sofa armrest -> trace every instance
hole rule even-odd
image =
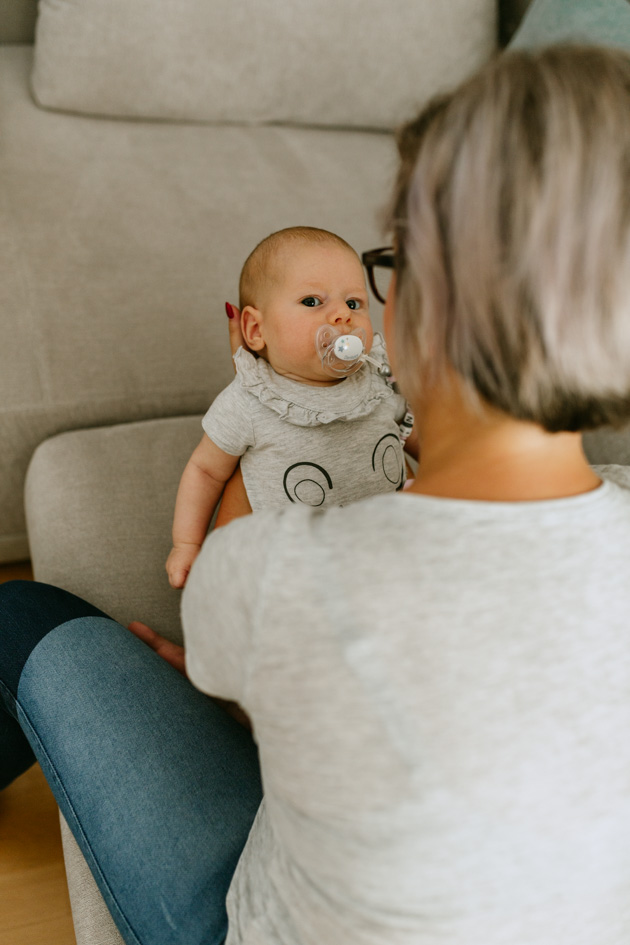
[[[181,642],[179,611],[180,593],[170,588],[164,566],[171,544],[171,527],[175,498],[181,473],[201,434],[200,416],[140,422],[65,433],[44,441],[37,449],[29,467],[25,493],[28,531],[35,579],[61,587],[87,599],[125,625],[132,619],[142,620],[170,639]]]
[[[61,837],[74,926],[77,945],[125,945],[123,940],[114,923],[86,862],[62,814],[60,814]]]

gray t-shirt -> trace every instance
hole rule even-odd
[[[305,385],[278,375],[264,359],[256,358],[241,347],[235,357],[237,376],[216,398],[203,419],[203,429],[212,441],[229,455],[240,456],[244,484],[253,510],[282,508],[291,503],[320,507],[326,505],[345,505],[362,498],[401,489],[406,475],[399,426],[406,413],[406,403],[379,374],[373,365],[367,363],[357,372],[334,386],[321,388]],[[385,349],[376,335],[371,355],[381,363],[385,358]]]
[[[630,469],[601,466],[604,484],[588,494],[559,500],[512,503],[453,500],[398,493],[320,512],[298,507],[252,515],[211,534],[193,568],[182,600],[188,672],[200,690],[241,703],[251,717],[260,751],[265,798],[238,866],[228,897],[230,945],[622,945],[630,940]]]

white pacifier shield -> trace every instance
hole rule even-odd
[[[356,335],[350,334],[346,334],[336,338],[333,344],[334,355],[342,361],[355,361],[360,357],[364,350],[364,346],[361,338]]]
[[[335,377],[346,377],[360,369],[363,365],[366,340],[366,332],[361,328],[357,328],[348,333],[342,333],[336,327],[324,324],[320,326],[316,332],[315,341],[315,346],[323,368],[328,375]]]

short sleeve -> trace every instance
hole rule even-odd
[[[246,705],[245,692],[257,620],[261,614],[271,539],[279,512],[260,512],[237,520],[211,533],[206,540],[188,578],[182,600],[182,611],[187,673],[192,683],[203,692]]]
[[[203,429],[210,439],[222,450],[232,456],[242,456],[248,448],[255,445],[254,440],[251,397],[243,389],[237,377],[215,399],[202,420]]]

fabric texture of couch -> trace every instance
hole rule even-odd
[[[31,555],[36,577],[84,596],[122,622],[141,618],[172,639],[180,640],[179,595],[169,588],[164,570],[175,493],[182,467],[201,433],[200,416],[232,375],[223,303],[235,299],[240,265],[258,240],[277,228],[303,222],[336,230],[360,251],[380,243],[379,213],[396,167],[394,140],[386,125],[390,115],[412,114],[434,91],[485,61],[495,49],[496,12],[494,0],[393,2],[387,8],[390,21],[415,9],[419,49],[435,48],[420,86],[417,72],[402,67],[392,35],[362,38],[361,70],[347,70],[338,86],[333,66],[326,68],[325,32],[320,31],[322,89],[316,96],[307,93],[314,74],[301,72],[302,91],[291,86],[292,75],[275,75],[251,98],[251,77],[240,65],[212,106],[199,94],[199,70],[214,68],[193,35],[189,64],[182,46],[200,16],[207,30],[213,11],[231,10],[232,43],[248,7],[282,16],[278,5],[198,0],[113,1],[107,7],[123,19],[103,20],[103,4],[92,0],[42,0],[36,43],[0,47],[0,231],[3,244],[0,307],[6,328],[0,350],[0,561]],[[121,945],[122,941],[70,832],[61,824],[78,945]],[[630,439],[606,430],[584,437],[591,461],[630,463]],[[24,40],[33,16],[33,0],[11,0],[10,40]],[[378,24],[382,4],[330,1],[336,13]],[[572,0],[535,0],[526,24],[541,39],[541,15],[566,10]],[[122,63],[145,74],[145,88],[133,94],[110,74]],[[295,32],[313,4],[293,4],[286,30]],[[171,58],[159,21],[178,23]],[[502,12],[514,21],[528,3],[509,0]],[[103,50],[97,63],[85,55],[96,34]],[[218,62],[233,57],[213,35]],[[625,13],[628,0],[610,0],[602,6]],[[394,71],[401,94],[395,102],[387,84]],[[348,113],[348,88],[357,92],[357,113]],[[369,74],[376,103],[362,98]],[[347,28],[344,45],[353,56],[353,33]],[[28,543],[21,497],[29,461],[25,492]],[[101,99],[97,87],[102,78],[110,83]],[[255,73],[252,84],[263,86],[263,74]],[[246,39],[256,47],[256,29]]]

